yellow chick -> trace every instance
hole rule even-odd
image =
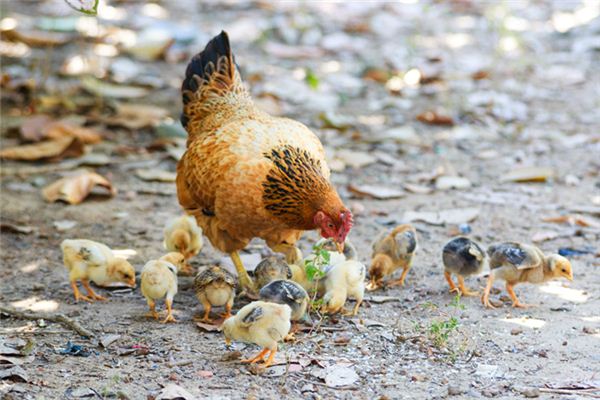
[[[323,238],[317,242],[315,246],[327,250],[330,254],[330,262],[332,266],[340,262],[347,260],[357,260],[358,256],[357,251],[354,245],[348,240],[345,241],[344,244],[343,252],[339,252],[338,244],[334,240],[330,238],[327,239]],[[311,255],[310,257],[315,255]]]
[[[121,282],[133,287],[135,286],[135,271],[132,265],[125,259],[115,257],[111,249],[104,244],[89,240],[81,239],[66,239],[61,244],[64,264],[69,272],[69,278],[76,302],[80,299],[91,302],[95,300],[106,300],[106,298],[95,293],[89,285],[90,280],[99,285],[104,285],[114,282]],[[87,292],[87,296],[80,293],[77,286],[79,279]]]
[[[484,306],[490,308],[495,308],[488,299],[494,279],[503,279],[506,283],[506,289],[513,302],[513,307],[525,308],[531,305],[521,303],[514,292],[513,286],[519,283],[526,282],[537,284],[562,277],[572,281],[573,275],[571,264],[565,257],[555,254],[547,256],[538,248],[534,246],[513,242],[507,242],[490,246],[487,251],[490,258],[490,273],[482,299]]]
[[[230,318],[231,312],[235,297],[235,290],[237,283],[235,276],[220,266],[210,266],[199,271],[194,280],[194,289],[196,296],[204,308],[204,315],[201,321],[212,322],[209,316],[212,307],[225,306],[225,313],[221,315],[224,318]]]
[[[185,257],[186,261],[190,259],[199,253],[203,246],[202,229],[198,226],[194,217],[190,216],[182,216],[173,219],[168,222],[164,229],[164,240],[163,245],[166,250],[172,252],[179,252]],[[191,273],[191,268],[188,263],[182,272]]]
[[[177,272],[183,268],[185,264],[185,258],[181,253],[175,252],[171,252],[162,257],[157,260],[152,260],[145,264],[142,270],[141,277],[141,291],[147,302],[150,309],[149,315],[158,320],[158,314],[155,309],[155,301],[166,297],[165,301],[167,310],[166,318],[162,322],[164,323],[177,321],[172,314],[172,304],[174,296],[177,292],[178,287]]]
[[[336,313],[340,311],[345,315],[356,315],[364,297],[366,268],[365,265],[355,260],[347,260],[331,267],[324,279],[324,285],[325,293],[323,297],[323,302],[322,311],[326,313]],[[346,312],[343,308],[348,297],[353,297],[357,303],[351,312]]]
[[[271,256],[263,259],[256,267],[254,271],[255,282],[257,289],[260,289],[272,281],[280,279],[290,279],[292,276],[292,272],[286,261],[276,256]]]
[[[394,273],[398,268],[402,268],[403,272],[398,280],[390,282],[386,285],[393,286],[398,285],[403,286],[407,274],[411,268],[412,264],[412,260],[417,247],[417,239],[415,227],[406,224],[398,226],[390,232],[382,232],[375,240],[372,246],[373,250],[371,266],[369,270],[370,282],[368,286],[368,290],[375,290],[381,286],[384,278]]]
[[[262,365],[265,369],[272,363],[278,348],[278,342],[283,340],[289,333],[291,326],[291,308],[285,304],[279,304],[260,301],[255,301],[241,308],[236,315],[226,320],[223,325],[223,330],[227,344],[230,344],[231,340],[253,343],[263,348],[261,352],[251,359],[242,360],[242,362],[249,363],[255,363],[264,360],[265,356],[269,353],[268,359]]]

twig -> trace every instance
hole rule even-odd
[[[43,319],[48,321],[60,323],[64,326],[69,328],[76,332],[82,336],[91,337],[95,337],[94,333],[81,326],[80,324],[68,317],[62,314],[46,314],[31,312],[24,312],[0,305],[0,313],[4,313],[10,315],[15,318],[30,320],[36,320]]]
[[[596,392],[600,390],[600,388],[584,389],[559,389],[543,388],[539,388],[540,392],[550,393],[563,394],[573,395],[574,394],[583,396],[587,396],[595,398],[600,398],[600,395],[591,392]]]
[[[171,362],[167,363],[168,367],[172,367],[170,368],[176,367],[185,366],[189,365],[193,363],[193,360],[183,360],[181,361]]]

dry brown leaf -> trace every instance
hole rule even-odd
[[[15,160],[30,161],[42,160],[53,161],[57,161],[69,157],[73,158],[82,156],[85,152],[84,143],[77,137],[63,137],[54,140],[46,141],[34,144],[11,147],[0,151],[0,158]]]
[[[102,139],[101,135],[96,132],[92,129],[79,126],[75,124],[65,121],[54,121],[49,116],[43,115],[38,115],[27,119],[21,126],[21,137],[26,140],[36,142],[45,139],[57,139],[67,137],[77,137],[85,144],[92,144],[99,143]]]
[[[196,326],[202,330],[208,332],[217,332],[221,331],[221,327],[219,325],[209,324],[211,323],[196,322]]]
[[[420,185],[408,183],[404,183],[403,185],[404,189],[412,193],[421,194],[429,194],[433,192],[432,188],[428,186]]]
[[[170,182],[175,182],[176,177],[176,173],[163,170],[159,169],[136,169],[135,173],[137,177],[145,181]]]
[[[113,117],[108,118],[106,122],[112,125],[124,126],[125,127],[132,130],[155,126],[168,116],[169,114],[168,110],[157,106],[142,104],[119,104],[116,108],[117,114]]]
[[[95,186],[102,186],[109,190],[110,195],[113,196],[116,194],[116,190],[108,180],[102,176],[96,173],[87,171],[77,175],[63,178],[47,186],[43,189],[42,193],[46,201],[53,202],[60,200],[64,201],[70,204],[79,204],[87,197]]]
[[[439,114],[433,111],[426,111],[417,115],[416,119],[421,122],[433,125],[452,126],[454,125],[454,121],[452,117],[444,115]]]
[[[543,222],[559,223],[563,223],[571,225],[577,225],[583,227],[596,227],[596,228],[600,227],[600,223],[590,219],[588,219],[578,215],[562,215],[564,216],[551,217],[547,217],[542,219]]]
[[[21,42],[33,47],[39,47],[63,45],[70,41],[72,37],[71,35],[59,32],[53,32],[38,30],[18,30],[13,29],[11,30],[2,31],[3,36],[13,41]]]

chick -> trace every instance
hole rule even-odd
[[[404,285],[405,278],[411,267],[413,258],[417,248],[417,239],[415,227],[407,224],[396,226],[388,235],[388,232],[381,232],[375,240],[372,246],[373,251],[371,265],[369,270],[370,282],[368,286],[368,290],[374,290],[381,287],[384,278],[392,274],[399,268],[403,268],[403,271],[399,279],[388,283],[389,286]]]
[[[294,321],[298,321],[307,317],[307,309],[309,302],[309,297],[305,289],[297,283],[290,280],[274,280],[262,288],[259,293],[260,299],[266,301],[281,304],[287,304],[292,309],[291,320]]]
[[[264,362],[263,367],[266,368],[272,363],[278,348],[278,342],[284,339],[289,333],[291,326],[291,308],[286,304],[281,304],[259,301],[255,301],[241,308],[238,313],[233,317],[226,320],[223,325],[223,331],[228,345],[233,340],[257,344],[263,348],[259,354],[250,359],[242,360],[242,362],[253,363],[264,360],[267,353],[270,353],[268,359]]]
[[[290,279],[292,276],[292,271],[286,261],[276,256],[271,256],[263,259],[256,267],[254,273],[255,281],[257,288],[262,288],[270,282],[279,279]]]
[[[464,277],[479,274],[483,268],[487,257],[485,251],[475,242],[465,237],[458,237],[451,240],[443,247],[442,258],[445,270],[444,275],[450,287],[450,292],[457,292],[464,296],[475,296],[479,294],[478,292],[473,292],[464,286]],[[456,287],[452,279],[452,274],[458,275],[458,287]]]
[[[171,252],[162,257],[157,260],[152,260],[145,264],[142,270],[141,277],[141,291],[147,302],[150,309],[149,315],[158,320],[158,314],[155,308],[155,301],[166,297],[165,301],[167,310],[166,318],[162,322],[164,323],[177,321],[172,314],[172,304],[174,296],[177,292],[178,287],[177,272],[185,266],[185,258],[181,253]]]
[[[345,241],[344,244],[343,252],[339,252],[338,244],[331,238],[327,239],[323,238],[316,243],[316,246],[320,247],[330,252],[330,261],[332,265],[342,261],[349,260],[357,260],[358,258],[357,251],[354,245],[348,240]]]
[[[202,229],[198,226],[194,217],[190,216],[182,216],[173,219],[168,222],[164,229],[164,240],[163,245],[166,250],[172,252],[179,252],[185,257],[186,261],[190,259],[199,253],[203,246]],[[191,272],[191,267],[187,263],[182,272],[189,274]]]
[[[95,300],[106,300],[106,298],[95,293],[89,285],[90,280],[99,285],[104,285],[114,282],[122,282],[132,287],[135,287],[135,271],[132,265],[125,259],[115,257],[111,249],[101,243],[83,239],[66,239],[61,244],[64,264],[69,272],[69,278],[76,302],[80,299],[91,302]],[[88,294],[87,297],[79,292],[77,285],[77,280],[81,281]]]
[[[336,313],[340,311],[345,315],[356,315],[364,297],[366,268],[365,265],[355,260],[347,260],[333,266],[328,272],[324,279],[324,285],[325,293],[323,297],[323,302],[322,311],[328,313]],[[343,307],[348,297],[354,297],[356,304],[351,312],[344,311]]]
[[[536,284],[563,277],[570,281],[574,280],[571,264],[565,257],[555,254],[547,256],[538,248],[534,246],[513,242],[507,242],[490,246],[487,251],[490,258],[490,275],[481,301],[485,307],[494,308],[488,299],[494,279],[503,279],[506,283],[506,289],[513,302],[513,307],[525,308],[530,306],[520,302],[514,292],[513,286],[519,283],[527,282]]]
[[[235,296],[235,289],[237,284],[236,279],[231,273],[219,266],[210,266],[198,272],[194,280],[194,289],[196,296],[204,308],[204,315],[200,321],[212,322],[209,316],[212,307],[225,306],[225,313],[221,315],[224,319],[231,316],[231,311]]]

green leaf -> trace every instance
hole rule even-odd
[[[64,0],[70,7],[79,12],[89,15],[97,15],[97,9],[99,0]]]
[[[307,69],[306,71],[306,75],[305,80],[308,85],[311,89],[316,90],[318,87],[320,83],[319,79],[311,69]]]

